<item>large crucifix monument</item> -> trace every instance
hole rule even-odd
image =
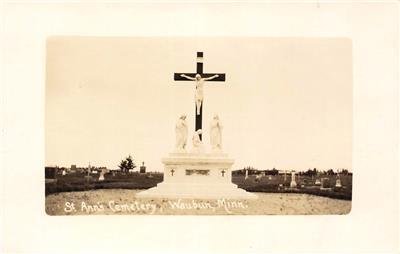
[[[202,111],[204,103],[204,98],[203,91],[204,81],[225,81],[225,73],[203,73],[203,52],[197,52],[197,64],[196,73],[174,73],[174,81],[196,81],[195,104],[195,131],[202,129]],[[200,140],[202,139],[202,135],[200,134]]]
[[[195,131],[193,135],[192,142],[193,149],[188,153],[187,146],[188,126],[186,122],[186,115],[183,114],[179,117],[175,126],[176,138],[175,150],[166,157],[162,159],[164,166],[164,181],[157,186],[137,194],[137,197],[150,198],[205,198],[220,199],[224,198],[251,199],[258,198],[255,194],[247,192],[236,185],[232,183],[232,174],[231,170],[234,160],[229,158],[227,154],[222,152],[222,126],[218,115],[214,115],[208,132],[204,131],[202,127],[203,87],[204,81],[225,81],[225,74],[221,73],[203,73],[203,52],[197,52],[197,73],[174,73],[174,80],[179,81],[195,81],[196,85],[195,96],[195,113],[196,117],[195,126]],[[203,132],[210,137],[211,151],[207,152],[203,147],[201,136]]]

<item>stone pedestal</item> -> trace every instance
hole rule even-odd
[[[172,153],[166,158],[162,159],[164,166],[164,181],[155,187],[139,193],[138,192],[137,197],[150,198],[174,198],[219,199],[225,198],[236,199],[254,199],[258,197],[255,194],[247,192],[236,185],[232,183],[231,174],[231,170],[234,160],[229,158],[226,154],[218,153],[205,153],[201,154],[197,153]]]

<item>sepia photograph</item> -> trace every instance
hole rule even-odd
[[[269,38],[221,37],[188,38],[180,37],[66,37],[48,37],[46,54],[45,175],[45,210],[48,215],[246,215],[285,215],[348,214],[351,210],[353,169],[352,164],[352,42],[346,38]]]
[[[393,1],[214,1],[135,1],[69,1],[6,0],[0,7],[0,49],[0,197],[0,253],[166,253],[228,253],[400,253],[399,150],[399,1]]]

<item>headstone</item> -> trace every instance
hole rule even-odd
[[[297,184],[295,180],[295,173],[296,172],[292,171],[291,176],[290,188],[296,188],[297,186]]]
[[[87,183],[89,183],[91,181],[92,177],[90,175],[91,171],[91,167],[89,162],[89,165],[87,169],[87,173],[84,178],[85,178]]]
[[[336,181],[335,187],[339,188],[343,187],[342,186],[339,174],[338,175]]]
[[[90,177],[91,170],[90,163],[89,166],[87,169],[87,173],[84,178],[85,178],[87,183],[89,183],[91,181],[92,177],[91,175]]]
[[[319,188],[324,189],[329,189],[330,187],[329,182],[329,178],[325,177],[321,179],[321,187]]]
[[[146,173],[146,165],[145,167],[144,162],[142,162],[142,166],[140,166],[140,173],[142,174]]]
[[[103,168],[100,173],[99,179],[97,180],[102,181],[106,180],[105,179],[104,175],[109,172],[108,171],[108,170]]]
[[[336,182],[335,187],[341,188],[342,187],[340,179],[337,179]]]
[[[99,180],[100,181],[104,181],[105,180],[104,175],[104,173],[103,175],[101,171],[98,181]]]
[[[245,181],[248,177],[248,169],[245,169]]]
[[[321,183],[320,179],[316,179],[315,184],[316,185],[320,186],[321,184]]]
[[[67,170],[63,169],[62,174],[64,177],[66,175],[66,171]]]

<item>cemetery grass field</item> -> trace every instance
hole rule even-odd
[[[290,184],[290,176],[286,176],[286,182],[283,175],[264,176],[257,179],[255,175],[250,175],[246,180],[244,175],[232,176],[232,181],[239,187],[251,192],[278,193],[301,193],[332,198],[346,200],[352,200],[352,175],[341,175],[340,177],[343,188],[335,188],[336,175],[323,175],[319,176],[329,178],[328,188],[322,189],[314,184],[316,179],[313,177],[301,175],[296,178],[298,188],[292,189],[288,188]],[[113,176],[112,174],[105,174],[105,181],[98,181],[99,174],[92,174],[88,177],[85,173],[72,173],[65,175],[57,174],[54,180],[45,183],[45,195],[47,196],[51,194],[64,192],[84,191],[102,189],[147,189],[155,186],[159,183],[163,181],[163,173],[151,173],[141,174],[134,172],[135,173],[123,174],[119,173]]]

